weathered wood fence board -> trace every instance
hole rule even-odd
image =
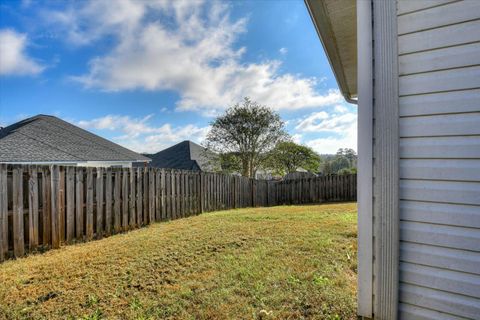
[[[316,203],[335,201],[356,201],[356,175],[330,176],[279,181],[255,180],[243,177],[222,174],[151,168],[106,168],[21,165],[10,165],[0,164],[0,261],[13,257],[22,257],[25,253],[40,249],[57,248],[62,244],[95,239],[140,227],[155,222],[187,217],[205,212],[237,208]]]

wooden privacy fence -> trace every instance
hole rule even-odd
[[[0,164],[0,262],[9,257],[21,257],[27,252],[43,250],[78,241],[87,241],[141,227],[155,221],[162,221],[186,217],[204,212],[245,207],[316,203],[327,201],[356,201],[356,175],[322,177],[275,182],[222,174],[151,168],[104,168],[82,167],[10,165]]]

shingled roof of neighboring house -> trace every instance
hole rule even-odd
[[[152,160],[149,166],[161,168],[165,168],[200,171],[212,171],[212,158],[215,154],[209,151],[205,148],[191,141],[186,140],[161,151],[155,154],[148,155]]]
[[[59,161],[61,162],[108,161],[145,162],[151,160],[146,157],[78,127],[56,117],[47,115],[37,115],[11,125],[0,130],[0,162],[48,162]]]

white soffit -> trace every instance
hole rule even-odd
[[[356,18],[356,0],[305,0],[308,9],[312,19],[332,67],[340,89],[346,100],[350,102],[357,97],[357,41]]]

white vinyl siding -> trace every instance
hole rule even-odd
[[[398,0],[399,96],[400,172],[400,274],[399,319],[477,319],[480,314],[480,1],[474,0],[459,1],[437,0],[418,1]]]

